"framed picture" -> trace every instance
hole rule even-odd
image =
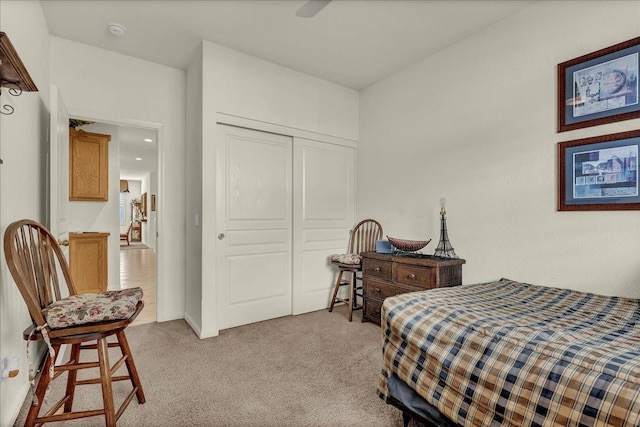
[[[631,131],[563,142],[558,143],[558,211],[599,210],[640,210],[640,195],[638,181],[638,155],[640,151],[640,130]]]
[[[142,194],[141,197],[142,209],[141,207],[143,217],[142,221],[145,222],[146,222],[148,213],[147,208],[147,194],[146,192]]]
[[[558,65],[558,132],[593,126],[640,117],[640,109],[638,89],[638,76],[640,52],[640,37],[638,37],[562,63]]]

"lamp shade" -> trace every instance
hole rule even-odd
[[[120,180],[120,192],[122,193],[129,192],[128,181],[126,180]]]

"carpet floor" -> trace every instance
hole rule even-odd
[[[359,314],[349,323],[344,305],[330,313],[326,310],[275,319],[221,331],[218,337],[200,340],[183,320],[132,326],[127,329],[127,334],[146,395],[146,404],[138,404],[135,397],[118,422],[119,426],[298,426],[402,426],[401,412],[378,399],[376,392],[377,380],[382,364],[380,327],[369,323],[361,323]],[[100,385],[90,385],[77,388],[74,410],[95,408],[101,401]],[[83,426],[104,426],[103,416],[46,425]],[[62,396],[66,375],[53,382],[48,402],[53,403]],[[117,408],[130,389],[124,381],[113,384]],[[20,413],[16,425],[23,425],[30,395]],[[112,364],[120,352],[113,349]],[[86,360],[96,360],[94,353],[87,352],[91,357]]]

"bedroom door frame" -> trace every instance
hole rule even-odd
[[[167,286],[164,279],[164,276],[160,270],[160,266],[165,266],[170,269],[171,262],[163,262],[166,257],[166,251],[160,230],[162,230],[163,213],[165,208],[163,203],[164,187],[162,183],[163,169],[163,157],[162,148],[164,141],[164,126],[162,123],[145,121],[124,117],[114,116],[78,110],[69,109],[69,115],[77,119],[117,126],[124,126],[150,129],[156,132],[157,139],[156,143],[157,153],[157,186],[156,227],[156,265],[155,269],[156,297],[155,305],[156,309],[156,321],[163,321],[163,308],[165,303],[164,292]]]

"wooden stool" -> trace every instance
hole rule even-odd
[[[336,302],[341,302],[348,305],[348,320],[352,322],[352,314],[354,310],[358,310],[363,308],[362,304],[358,305],[356,300],[359,295],[362,299],[362,293],[357,292],[362,290],[362,286],[357,286],[356,282],[362,279],[356,275],[361,269],[361,264],[355,265],[351,264],[343,264],[335,262],[334,264],[339,268],[338,276],[334,288],[329,309],[329,312],[332,312]],[[348,298],[345,299],[337,297],[340,287],[345,285],[349,286]],[[345,273],[351,276],[347,279],[343,279]]]
[[[337,279],[334,288],[328,312],[332,312],[336,302],[341,302],[348,305],[348,320],[352,322],[352,314],[354,310],[362,309],[363,305],[357,303],[357,297],[362,298],[362,293],[357,292],[362,290],[362,286],[357,286],[357,281],[362,281],[362,278],[357,274],[362,271],[362,266],[359,253],[376,250],[376,244],[377,240],[382,238],[383,233],[382,226],[376,220],[370,219],[365,219],[354,226],[350,232],[349,249],[348,254],[342,255],[331,255],[331,261],[339,270]],[[347,298],[341,298],[337,297],[340,286],[349,285],[349,292]],[[344,278],[345,273],[350,275],[349,279]]]
[[[28,308],[33,323],[24,332],[24,340],[42,340],[46,342],[49,352],[37,379],[32,402],[24,425],[28,426],[41,425],[48,422],[61,421],[94,416],[104,416],[106,426],[114,426],[135,395],[140,404],[145,403],[145,396],[124,330],[144,308],[142,289],[136,288],[100,293],[78,294],[70,274],[68,265],[55,237],[42,224],[29,220],[20,220],[7,226],[4,238],[4,251],[9,270]],[[72,411],[76,385],[100,384],[102,392],[102,407],[94,410]],[[40,412],[51,381],[66,372],[67,376],[65,395],[41,416]],[[117,410],[114,404],[112,382],[130,380],[132,389]],[[70,360],[66,363],[55,367],[56,359],[62,345],[71,345]],[[79,369],[98,368],[100,374],[95,378],[78,380],[77,375]],[[97,351],[97,361],[80,362],[80,353],[84,350]],[[123,356],[112,365],[109,360],[108,348],[118,346]],[[113,375],[124,363],[129,375]],[[118,342],[108,343],[106,338],[114,336]],[[62,297],[65,290],[69,297]]]

